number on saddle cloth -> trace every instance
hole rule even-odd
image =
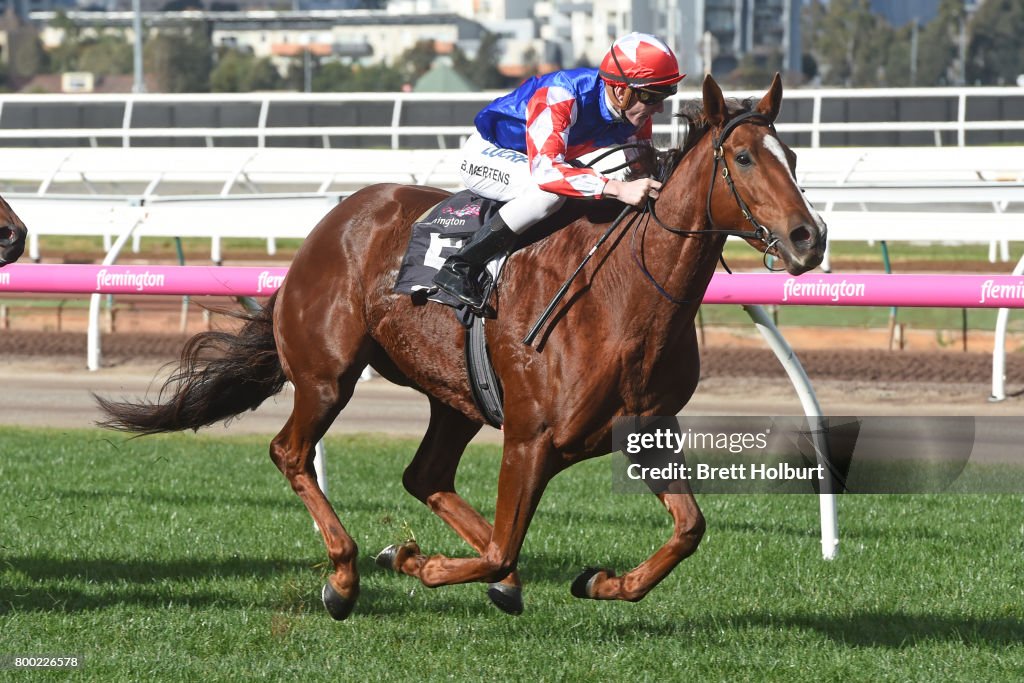
[[[457,252],[465,242],[483,226],[504,203],[477,196],[466,189],[450,197],[431,209],[413,225],[408,246],[396,281],[395,292],[429,299],[456,308],[463,304],[443,291],[438,291],[431,281],[447,258]],[[487,266],[495,282],[505,259],[501,256]]]

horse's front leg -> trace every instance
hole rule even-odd
[[[408,491],[427,506],[480,554],[484,554],[493,534],[492,525],[474,508],[457,493],[455,486],[456,472],[466,446],[480,429],[480,425],[471,421],[459,412],[431,397],[431,415],[427,432],[413,460],[404,472],[403,483]],[[521,583],[515,571],[499,582],[488,587],[488,597],[498,607],[507,613],[520,614],[523,610]],[[377,564],[393,570],[409,558],[421,554],[415,540],[386,547],[377,557]]]
[[[558,470],[553,449],[545,442],[536,439],[527,443],[513,443],[506,440],[498,483],[498,493],[493,531],[479,558],[451,558],[441,555],[426,556],[418,553],[403,553],[396,559],[395,568],[404,573],[417,577],[428,587],[479,581],[493,583],[501,581],[515,570],[521,548],[530,522],[547,484]]]
[[[641,599],[673,570],[681,561],[695,552],[705,531],[705,520],[686,482],[674,482],[668,492],[656,494],[673,518],[674,525],[672,537],[648,559],[631,571],[621,576],[615,576],[612,571],[605,569],[587,569],[572,584],[572,595],[581,598],[636,601]]]

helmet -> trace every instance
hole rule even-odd
[[[677,58],[669,47],[661,40],[649,34],[633,32],[616,40],[602,61],[598,73],[608,84],[635,87],[667,86],[676,84],[684,78],[685,74],[680,75]]]

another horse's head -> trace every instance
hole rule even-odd
[[[11,208],[6,201],[0,198],[0,268],[17,260],[24,253],[26,239],[28,231],[24,224]]]
[[[773,124],[779,112],[782,99],[782,80],[776,75],[768,91],[759,102],[738,109],[727,105],[720,88],[709,74],[703,82],[703,122],[712,141],[713,152],[718,157],[708,201],[708,213],[715,229],[745,230],[752,227],[762,236],[745,238],[751,245],[778,258],[790,274],[797,275],[817,267],[823,259],[826,242],[826,226],[817,212],[806,200],[796,181],[795,174],[796,155],[777,137]]]

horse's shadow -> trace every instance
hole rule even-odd
[[[846,615],[802,614],[786,614],[767,609],[763,611],[749,611],[731,615],[712,615],[694,620],[673,618],[654,621],[631,620],[628,624],[616,624],[614,633],[624,638],[635,637],[638,631],[645,636],[682,636],[695,630],[734,632],[762,628],[773,632],[799,630],[816,632],[825,638],[848,647],[864,647],[905,649],[924,642],[944,642],[986,647],[1020,646],[1024,641],[1024,619],[1013,617],[990,617],[956,616],[922,613],[911,613],[899,610],[854,612]]]
[[[148,504],[164,504],[176,507],[226,506],[277,511],[292,509],[305,512],[300,502],[284,495],[288,485],[284,482],[277,490],[264,493],[247,493],[229,489],[224,489],[214,494],[182,492],[178,491],[146,490],[143,494],[136,491],[116,491],[81,489],[63,489],[56,492],[62,502],[76,499],[93,502],[97,501],[106,502],[114,498],[124,499],[136,504],[141,500]],[[344,502],[345,511],[353,511],[375,513],[381,510],[381,505],[355,498]]]
[[[6,568],[29,577],[34,585],[26,591],[8,590],[0,601],[0,614],[10,611],[42,611],[75,612],[102,609],[116,605],[131,604],[147,607],[158,607],[168,604],[170,588],[162,581],[185,581],[214,578],[255,578],[271,580],[284,574],[308,572],[312,563],[285,559],[255,559],[243,556],[223,559],[202,559],[196,558],[156,561],[145,559],[78,559],[41,555],[7,556],[1,561]],[[217,605],[242,605],[242,603],[214,590],[197,592],[190,590],[181,602],[194,607]],[[68,585],[72,580],[88,581],[91,590],[82,590]]]
[[[288,559],[253,559],[248,557],[154,561],[143,559],[74,559],[39,555],[3,557],[5,569],[30,577],[33,585],[27,589],[5,589],[0,596],[0,616],[12,612],[43,612],[80,613],[127,605],[145,608],[164,608],[170,603],[196,608],[217,607],[229,609],[263,607],[274,611],[321,616],[323,610],[318,590],[310,585],[310,568],[322,570],[321,583],[327,577],[326,564]],[[398,582],[382,582],[369,578],[386,571],[376,566],[371,554],[359,558],[359,570],[364,579],[364,589],[359,612],[374,616],[422,613],[423,607],[408,599],[411,590],[429,590],[407,576]],[[288,573],[298,577],[273,594],[243,598],[237,590],[175,588],[174,582],[189,583],[198,579],[256,579],[262,582],[280,581]],[[486,614],[493,610],[481,592],[478,600],[453,602],[453,608],[463,612]],[[69,586],[76,578],[88,582],[88,589]]]
[[[320,618],[322,608],[317,590],[311,590],[307,578],[297,578],[276,594],[243,598],[235,591],[191,590],[177,597],[169,595],[173,588],[159,582],[217,578],[280,580],[283,573],[306,577],[312,563],[286,559],[254,559],[242,557],[213,560],[196,559],[164,561],[98,559],[76,560],[45,556],[5,557],[6,567],[31,577],[38,586],[23,592],[9,592],[0,602],[0,616],[9,612],[84,612],[125,605],[156,609],[166,607],[169,602],[194,608],[217,606],[234,610],[262,606],[273,611]],[[695,630],[712,632],[757,629],[810,631],[849,647],[876,647],[902,649],[921,642],[946,642],[987,647],[1004,647],[1024,644],[1024,619],[1013,617],[984,617],[913,613],[896,609],[884,611],[855,611],[849,614],[785,613],[769,609],[683,618],[661,614],[597,623],[593,626],[624,642],[652,637],[684,637]],[[432,600],[429,608],[409,593],[428,590],[407,576],[395,581],[374,565],[372,555],[359,559],[359,570],[364,578],[358,613],[370,617],[415,615],[429,609],[469,616],[501,615],[487,601],[479,584],[468,584],[461,595],[448,589],[448,600]],[[528,584],[555,583],[568,585],[575,573],[570,559],[541,554],[524,566],[524,579]],[[88,577],[90,590],[68,587],[66,578]],[[595,604],[573,601],[568,608],[597,609]],[[625,557],[608,557],[612,566],[624,566]],[[521,622],[530,631],[530,621]],[[446,592],[428,593],[440,596]]]

